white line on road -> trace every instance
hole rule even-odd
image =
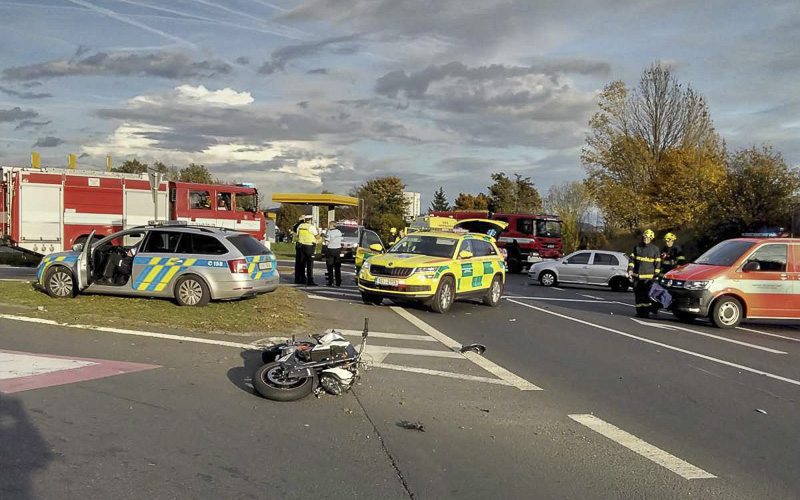
[[[509,382],[500,379],[475,376],[422,368],[410,367],[379,362],[374,362],[372,366],[386,369],[423,374],[440,376],[450,378],[500,385],[509,386],[513,386]]]
[[[800,339],[781,335],[776,334],[748,328],[741,327],[737,327],[737,329],[746,331],[763,335],[774,337],[797,342],[800,342]]]
[[[571,419],[640,455],[686,479],[712,479],[717,477],[679,458],[674,456],[599,418],[592,415],[584,414],[582,415],[568,415]]]
[[[248,349],[253,349],[252,345],[248,344],[185,336],[142,331],[84,325],[61,323],[51,320],[29,317],[4,314],[0,314],[0,319],[42,324],[61,327],[104,332],[138,336],[164,339],[223,346]]]
[[[361,295],[359,292],[346,291],[342,290],[324,289],[318,289],[313,291],[313,293],[332,295],[341,295],[354,296],[360,299]]]
[[[463,359],[460,353],[451,351],[439,350],[432,350],[398,347],[391,347],[379,345],[367,344],[365,354],[393,354],[408,355],[428,357],[436,357],[456,359]]]
[[[369,331],[369,338],[384,338],[402,340],[420,341],[429,342],[437,342],[437,340],[427,335],[398,334],[394,333],[375,332]],[[335,330],[338,333],[345,336],[355,336],[359,337],[363,334],[361,330],[333,329],[328,329],[325,333],[329,333]]]
[[[776,354],[787,354],[786,352],[756,345],[740,341],[733,339],[695,330],[667,323],[656,323],[647,321],[643,321],[637,318],[629,318],[639,324],[656,328],[668,330],[689,332],[694,334],[708,337],[735,344]]]
[[[307,297],[312,299],[328,301],[343,302],[361,304],[361,301],[354,301],[349,298],[336,298],[321,296],[322,295],[307,294]]]
[[[795,385],[800,386],[800,381],[734,363],[702,354],[692,351],[676,347],[656,341],[641,337],[618,330],[572,317],[528,304],[513,300],[509,301],[521,306],[533,309],[543,313],[553,315],[568,320],[596,328],[654,345],[693,356],[710,361],[739,369],[785,382]]]
[[[565,291],[564,289],[557,287],[552,287],[552,289],[560,291]]]
[[[563,298],[540,297],[526,296],[518,296],[510,297],[506,296],[505,299],[510,299],[512,298],[530,300],[552,301],[565,302],[592,303],[605,304],[609,303],[608,301],[598,300],[579,299]]]
[[[511,385],[521,390],[542,390],[541,388],[514,374],[504,368],[473,352],[467,352],[462,355],[485,370],[506,381]],[[446,346],[453,349],[459,349],[462,347],[460,343],[449,337],[407,311],[399,307],[391,306],[391,309],[421,330],[437,340]]]
[[[598,300],[603,300],[602,298],[591,295],[583,294],[578,294],[586,298]]]

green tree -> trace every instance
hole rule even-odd
[[[581,158],[588,175],[587,185],[607,220],[632,230],[663,218],[663,210],[654,210],[655,200],[651,197],[659,191],[655,187],[667,176],[675,161],[666,157],[674,150],[683,150],[686,158],[694,158],[705,162],[722,154],[724,148],[713,127],[705,99],[690,87],[680,84],[669,67],[657,63],[644,71],[636,88],[628,89],[622,81],[614,81],[603,90],[598,101],[599,111],[589,120],[590,130]]]
[[[124,173],[141,174],[147,172],[148,166],[146,163],[143,163],[136,159],[126,160],[118,167],[112,167],[112,172]]]
[[[407,204],[403,192],[406,186],[397,176],[388,176],[370,180],[353,191],[353,195],[363,200],[364,212],[364,225],[376,231],[384,241],[387,241],[392,226],[400,230],[404,225],[403,219]]]
[[[430,211],[449,211],[450,207],[442,187],[440,186],[438,190],[434,194],[432,202],[430,207]]]
[[[570,253],[576,250],[581,243],[582,227],[592,203],[591,195],[586,187],[582,182],[574,181],[551,187],[545,200],[545,207],[548,212],[559,215],[562,219],[562,242],[565,253]]]
[[[460,193],[456,199],[454,205],[454,210],[463,211],[488,211],[489,203],[490,201],[488,196],[482,192],[477,195],[473,195],[468,193]]]
[[[503,173],[494,173],[491,177],[494,182],[489,188],[489,210],[494,213],[534,213],[542,210],[542,201],[540,196],[534,185],[529,177],[524,177],[519,174],[515,174],[515,180],[510,179]]]
[[[800,171],[789,166],[780,154],[767,145],[738,151],[728,156],[726,176],[718,195],[711,201],[704,236],[711,242],[740,235],[747,230],[778,226],[788,228],[792,222],[793,214],[798,205],[798,198],[796,194],[800,188]]]
[[[279,230],[284,233],[291,233],[293,227],[303,213],[302,209],[296,205],[288,204],[282,204],[278,209],[276,213],[276,225]]]
[[[189,166],[179,171],[179,182],[187,182],[205,184],[214,184],[219,183],[211,175],[207,168],[203,165],[199,165],[191,162]]]

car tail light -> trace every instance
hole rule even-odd
[[[246,259],[236,259],[234,260],[229,260],[228,265],[231,273],[248,273],[248,264]]]

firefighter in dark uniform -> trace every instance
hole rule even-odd
[[[684,265],[686,261],[682,248],[676,244],[675,246],[676,236],[672,233],[667,233],[664,237],[666,245],[661,250],[661,270],[663,275],[675,268]]]
[[[643,232],[643,240],[633,250],[629,257],[630,258],[628,274],[633,281],[636,306],[636,317],[645,318],[649,317],[652,305],[649,296],[649,292],[653,282],[657,278],[660,273],[661,261],[661,254],[658,248],[652,242],[655,235],[652,230],[648,229]]]

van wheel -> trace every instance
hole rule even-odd
[[[72,273],[62,266],[51,267],[45,274],[43,284],[46,292],[53,298],[67,298],[74,297],[76,289]]]
[[[179,279],[176,283],[174,291],[174,296],[177,303],[181,306],[201,307],[207,305],[210,300],[210,293],[208,287],[203,280],[193,276],[186,276]]]
[[[722,329],[726,329],[735,328],[742,320],[744,311],[741,302],[737,299],[733,297],[724,297],[715,302],[710,315],[710,319],[713,325]]]
[[[502,280],[500,276],[495,276],[486,294],[483,298],[483,303],[488,306],[492,307],[496,307],[500,305],[502,295],[503,287]]]
[[[540,274],[539,279],[541,285],[546,287],[550,287],[558,285],[558,281],[555,274],[551,271],[545,271]]]
[[[619,292],[623,292],[627,291],[630,285],[629,281],[623,277],[616,277],[612,279],[610,284],[612,291]]]
[[[440,313],[444,313],[448,311],[454,302],[455,296],[454,281],[452,277],[446,276],[440,280],[439,285],[431,303],[431,307],[434,312]]]

